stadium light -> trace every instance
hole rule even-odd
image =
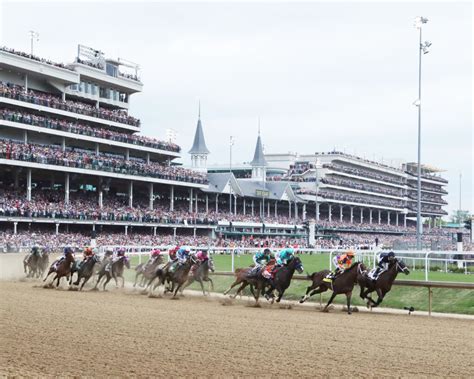
[[[416,238],[417,250],[421,250],[422,246],[421,241],[422,232],[421,213],[421,81],[422,55],[429,53],[429,48],[432,44],[428,41],[422,42],[422,26],[428,22],[428,19],[421,16],[415,17],[415,26],[419,31],[419,60],[418,71],[419,75],[418,80],[418,99],[413,104],[418,107],[418,151],[417,174],[417,229]]]
[[[31,56],[33,56],[33,52],[34,40],[39,41],[39,33],[35,31],[31,30],[29,32],[30,38],[30,42]]]

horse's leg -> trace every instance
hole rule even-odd
[[[346,294],[347,305],[347,309],[349,316],[352,312],[351,311],[350,305],[351,301],[352,291],[351,291],[347,293]]]
[[[58,287],[60,282],[61,276],[60,278],[59,274],[56,274],[57,282],[56,287]],[[53,281],[54,283],[54,278]]]
[[[204,288],[203,282],[202,279],[199,279],[198,281],[200,284],[203,294],[203,296],[207,296],[206,295]]]
[[[382,303],[384,296],[384,294],[380,288],[376,289],[376,291],[378,298],[376,302],[372,302],[374,303],[373,307],[376,307]]]
[[[45,282],[50,274],[52,273],[51,269],[47,274],[45,278],[44,277],[43,282]]]
[[[136,287],[137,282],[138,278],[141,273],[137,272],[135,279],[135,281],[133,285],[133,287]]]
[[[173,298],[176,298],[176,296],[178,292],[182,285],[182,283],[179,283],[178,286],[177,285],[175,292],[174,290]],[[174,281],[173,284],[173,288],[175,284],[175,283]]]
[[[302,303],[303,303],[312,295],[308,295],[310,291],[311,291],[318,287],[319,286],[314,286],[314,283],[312,283],[309,287],[308,285],[306,292],[304,296],[303,295],[299,302]]]
[[[332,302],[336,296],[337,294],[334,292],[333,292],[328,302],[322,311],[324,312],[328,312],[328,308],[329,306]]]
[[[241,285],[233,297],[235,299],[241,292],[242,294],[243,289],[248,285],[248,282],[242,282]]]
[[[122,288],[124,288],[124,284],[125,282],[124,277],[125,276],[121,275],[122,281]]]
[[[236,279],[234,283],[225,291],[224,292],[223,294],[226,295],[230,292],[233,287],[234,289],[234,287],[242,282],[240,279]]]
[[[107,278],[103,285],[103,290],[105,291],[106,286],[107,284],[111,279],[112,278],[110,274],[109,273],[105,274],[107,275]]]
[[[99,274],[98,278],[95,284],[94,289],[98,289],[97,288],[100,282],[101,281],[104,274]]]
[[[211,278],[208,278],[208,279],[210,286],[211,290],[214,291],[214,287],[213,282]],[[210,293],[209,289],[208,292]]]

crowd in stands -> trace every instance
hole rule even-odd
[[[428,180],[438,181],[444,183],[448,183],[448,180],[445,179],[438,175],[425,173],[422,173],[421,176],[423,178],[430,179]],[[411,171],[406,171],[413,176],[418,177],[418,176],[417,172],[414,172],[410,170]]]
[[[69,69],[66,65],[62,63],[58,63],[30,54],[10,48],[3,46],[4,47],[0,47],[0,50],[9,53],[17,55],[26,58],[30,59],[46,64],[65,69]]]
[[[105,68],[102,62],[95,62],[83,60],[79,58],[76,58],[76,63],[78,63],[86,65],[97,69],[104,70]],[[140,81],[140,80],[137,75],[135,75],[118,71],[118,75],[122,77],[136,81]]]
[[[345,221],[333,220],[330,222],[326,220],[319,220],[316,224],[319,230],[355,230],[353,229],[375,232],[389,232],[406,233],[415,232],[416,230],[415,225],[408,225],[408,223],[406,228],[402,225],[386,224],[387,223],[382,224],[374,223],[371,224],[367,222],[359,223],[358,222],[352,223]]]
[[[446,211],[441,208],[441,206],[422,203],[421,204],[421,211],[423,212],[427,212],[439,214],[444,214],[444,215],[448,214]],[[414,201],[408,203],[408,208],[413,211],[417,211],[417,203]]]
[[[323,168],[326,168],[350,174],[373,179],[392,183],[400,185],[404,185],[402,177],[397,177],[379,172],[374,171],[372,170],[353,167],[337,163],[327,163],[323,164]]]
[[[365,195],[356,193],[352,194],[348,193],[343,193],[334,191],[327,189],[321,188],[323,189],[319,189],[318,195],[324,198],[358,203],[378,205],[396,208],[405,208],[405,202],[388,198],[377,197],[369,195]],[[316,190],[303,188],[297,191],[298,194],[316,195]]]
[[[13,83],[0,81],[0,96],[6,98],[27,102],[33,104],[80,114],[99,118],[138,127],[140,126],[140,120],[128,115],[126,111],[119,109],[108,109],[77,101],[67,100],[63,100],[60,97],[49,94],[36,91],[29,89],[26,93],[24,87]]]
[[[17,110],[5,109],[0,109],[0,119],[8,121],[22,123],[35,126],[88,136],[106,139],[126,143],[158,149],[176,152],[180,152],[180,147],[175,144],[162,141],[148,137],[117,132],[108,129],[100,128],[95,128],[81,123],[68,121],[64,119],[40,116],[25,112],[21,112]]]
[[[64,150],[60,147],[52,145],[44,145],[28,143],[26,144],[13,141],[0,140],[0,158],[56,165],[68,167],[72,167],[125,174],[143,176],[176,181],[199,183],[204,184],[208,182],[205,174],[190,170],[177,166],[169,166],[163,165],[157,162],[147,162],[139,159],[127,160],[123,157],[113,156],[103,153],[95,154],[89,151],[80,149],[72,149],[68,148]]]
[[[335,177],[331,175],[332,176],[327,176],[321,179],[321,183],[326,184],[332,185],[352,188],[360,190],[367,191],[400,197],[403,196],[402,190],[397,188],[372,184],[361,183],[350,179],[340,178]]]
[[[422,192],[421,197],[421,201],[427,201],[444,204],[448,204],[446,201],[441,198],[441,196],[431,195],[427,194]],[[407,194],[410,199],[417,200],[417,194],[415,193],[411,194]]]
[[[421,185],[422,192],[423,190],[435,192],[443,194],[447,194],[449,193],[440,186],[438,186],[422,182]],[[412,188],[414,189],[411,191],[416,191],[417,189],[417,182],[408,182],[408,186]]]

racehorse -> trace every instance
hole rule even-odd
[[[135,270],[136,272],[135,283],[134,281],[133,287],[135,287],[137,283],[139,276],[143,276],[139,285],[139,286],[144,288],[145,280],[149,280],[153,278],[155,274],[155,272],[158,266],[163,263],[163,258],[161,255],[156,258],[152,264],[148,264],[142,263],[136,266]]]
[[[226,295],[236,286],[240,284],[240,286],[234,296],[230,297],[235,299],[238,295],[242,293],[243,289],[250,285],[251,292],[255,299],[257,304],[259,299],[260,294],[263,290],[267,281],[261,274],[261,269],[257,275],[249,275],[254,268],[255,267],[248,267],[246,268],[237,268],[234,273],[235,281],[231,285],[223,294]],[[256,291],[253,291],[255,287]]]
[[[99,275],[96,283],[93,289],[96,290],[98,285],[105,275],[106,279],[103,285],[103,290],[105,290],[106,285],[112,278],[115,280],[116,288],[118,288],[118,283],[117,279],[119,276],[122,280],[122,289],[124,286],[124,276],[123,278],[124,267],[130,268],[130,264],[129,259],[125,256],[119,256],[115,262],[110,262],[107,264],[102,266],[98,274]]]
[[[347,301],[347,308],[348,314],[352,314],[350,304],[353,289],[356,282],[359,268],[361,264],[360,262],[355,262],[351,267],[347,269],[330,283],[323,281],[323,280],[330,272],[329,270],[325,270],[318,272],[316,272],[308,276],[308,279],[312,280],[312,285],[307,288],[306,293],[298,302],[303,303],[310,297],[315,294],[326,292],[328,290],[332,290],[333,292],[328,302],[322,311],[327,312],[329,306],[338,294],[345,294]]]
[[[72,285],[79,286],[81,279],[83,279],[82,285],[80,286],[79,290],[82,290],[84,286],[94,273],[94,268],[95,264],[100,262],[100,259],[98,255],[91,256],[87,261],[81,263],[81,262],[76,261],[71,270],[71,276],[69,284],[71,285],[74,273],[77,272],[77,280]]]
[[[358,271],[357,280],[361,290],[360,295],[362,299],[367,300],[367,308],[376,307],[382,303],[384,297],[391,289],[393,283],[399,272],[404,272],[407,276],[410,272],[404,262],[395,258],[392,262],[389,263],[388,269],[379,275],[375,283],[367,275],[367,271],[363,263]],[[369,294],[375,291],[379,297],[375,302]]]
[[[195,281],[199,282],[204,296],[206,296],[203,284],[204,281],[209,282],[212,290],[214,289],[213,282],[209,275],[209,269],[212,273],[215,271],[214,262],[212,258],[208,258],[208,259],[201,263],[197,263],[193,266],[191,270],[191,274],[188,278],[187,282],[181,287],[181,292]],[[196,267],[194,271],[193,270],[194,267]],[[209,292],[210,295],[210,291]]]
[[[49,252],[45,247],[40,255],[39,251],[36,253],[32,252],[25,257],[23,261],[24,267],[24,271],[27,277],[36,277],[38,278],[42,276],[47,267],[49,263]]]
[[[295,257],[286,265],[282,266],[277,269],[272,280],[269,281],[270,285],[269,290],[265,293],[272,296],[272,303],[273,301],[273,292],[275,289],[278,293],[278,296],[275,302],[279,303],[284,293],[289,286],[292,278],[294,274],[295,270],[302,274],[304,269],[301,261],[299,257]]]
[[[51,265],[47,274],[43,281],[45,281],[51,273],[55,272],[56,274],[50,285],[57,279],[56,287],[60,286],[59,285],[60,279],[64,276],[68,278],[71,273],[71,266],[74,262],[74,255],[72,252],[68,252],[63,260],[59,261],[57,260]]]
[[[37,262],[37,278],[42,277],[44,273],[47,269],[49,264],[49,258],[50,250],[46,248],[44,248],[42,252],[42,254],[40,258]]]
[[[176,295],[185,282],[187,281],[189,272],[191,268],[196,262],[195,256],[191,255],[184,263],[178,266],[174,272],[170,272],[170,270],[164,270],[163,268],[159,268],[156,270],[155,277],[151,279],[146,288],[150,287],[149,297],[153,295],[153,291],[159,286],[163,284],[164,285],[166,281],[170,282],[172,285],[170,290],[165,287],[164,293],[174,291],[173,295],[173,299],[177,299]],[[153,281],[158,277],[159,282],[153,286],[152,285]]]

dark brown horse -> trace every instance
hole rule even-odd
[[[310,297],[315,294],[326,292],[328,289],[333,291],[332,295],[323,310],[323,312],[327,312],[329,306],[338,294],[345,294],[347,301],[347,308],[348,314],[352,314],[350,306],[352,293],[354,286],[357,281],[357,276],[360,269],[361,262],[357,262],[347,269],[330,283],[323,281],[323,280],[330,272],[329,270],[325,270],[318,272],[316,272],[308,276],[308,279],[312,280],[312,285],[307,288],[306,293],[298,302],[303,303]]]
[[[103,290],[105,290],[106,285],[112,278],[115,280],[116,288],[118,288],[118,280],[119,276],[122,280],[122,289],[124,286],[124,280],[123,273],[125,267],[130,268],[130,263],[128,257],[124,256],[119,256],[116,261],[109,262],[108,264],[102,266],[98,274],[98,279],[93,289],[96,290],[98,285],[101,281],[104,276],[106,278],[103,285]]]
[[[151,279],[147,286],[150,288],[149,293],[149,297],[153,296],[153,292],[158,286],[163,285],[167,282],[171,283],[171,289],[165,288],[164,293],[169,292],[173,292],[173,299],[177,299],[176,295],[180,289],[183,285],[188,279],[189,272],[192,266],[196,263],[196,258],[192,255],[190,255],[185,263],[179,265],[174,272],[160,268],[156,269],[155,277]],[[151,284],[158,278],[158,283],[154,285]]]
[[[249,267],[247,268],[237,268],[234,273],[235,280],[227,290],[222,294],[227,295],[235,286],[240,285],[237,291],[231,298],[235,298],[248,286],[250,286],[250,290],[256,301],[257,304],[261,293],[264,289],[267,281],[260,273],[257,275],[250,275],[254,267]]]
[[[132,287],[135,287],[140,276],[142,277],[141,281],[139,285],[140,287],[144,287],[145,281],[150,279],[155,276],[155,272],[159,265],[163,263],[163,258],[160,254],[154,261],[150,262],[153,258],[151,258],[146,264],[144,263],[137,265],[135,269],[136,273],[135,281]]]
[[[56,275],[50,284],[52,285],[56,279],[57,281],[56,287],[58,287],[61,278],[66,277],[68,278],[71,273],[71,267],[74,262],[74,255],[72,252],[68,252],[65,257],[65,258],[61,260],[57,260],[51,265],[47,274],[43,281],[45,281],[52,272],[56,273]]]
[[[186,283],[185,283],[181,289],[181,292],[187,287],[196,281],[200,284],[202,291],[204,296],[206,296],[206,291],[205,293],[203,282],[208,282],[210,285],[212,290],[214,289],[212,280],[209,276],[209,271],[213,272],[215,271],[213,259],[210,258],[201,263],[197,263],[192,267],[191,272]]]
[[[284,293],[289,286],[292,278],[294,274],[295,270],[302,274],[304,269],[301,261],[299,257],[294,257],[287,265],[283,266],[277,268],[275,273],[273,279],[269,281],[270,287],[266,294],[272,295],[272,302],[273,300],[273,291],[276,290],[278,294],[276,302],[279,303]]]
[[[395,259],[389,263],[388,269],[380,274],[375,282],[367,276],[368,272],[363,264],[361,264],[361,269],[358,270],[357,281],[361,290],[360,295],[362,299],[367,300],[367,307],[377,307],[383,300],[385,296],[391,289],[392,285],[396,278],[399,272],[404,272],[407,276],[410,272],[402,260]],[[379,297],[375,302],[369,294],[375,291]]]
[[[73,284],[77,287],[82,279],[82,283],[79,290],[82,290],[84,286],[94,273],[94,268],[96,264],[100,262],[100,259],[98,255],[94,255],[84,262],[80,262],[76,261],[72,268],[71,273],[71,278],[69,284],[71,285],[74,272],[77,272],[77,280]]]
[[[25,257],[23,261],[24,267],[24,271],[27,277],[34,277],[38,278],[42,277],[48,266],[49,262],[49,252],[47,248],[43,248],[42,252],[36,251],[37,252],[32,252]]]

